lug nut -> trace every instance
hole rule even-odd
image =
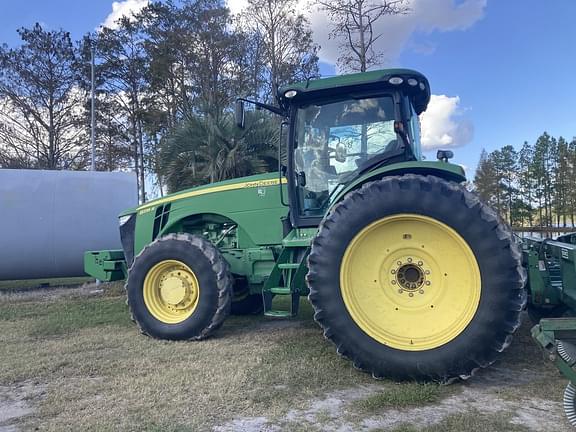
[[[414,293],[410,292],[409,295],[411,297],[415,296],[414,295]]]
[[[398,293],[402,294],[404,292],[402,291],[404,290],[400,289],[399,288]]]
[[[411,263],[412,262],[412,258],[408,258],[407,261],[409,263]]]
[[[396,274],[396,270],[392,269],[391,272],[391,274]]]
[[[418,266],[422,266],[423,264],[423,262],[422,261],[418,261]]]
[[[391,284],[395,285],[396,284],[396,280],[392,280],[391,283]]]
[[[426,281],[426,285],[430,286],[431,284],[431,282],[430,281]]]
[[[425,274],[429,275],[430,274],[430,270],[426,270],[425,273]]]
[[[424,294],[424,290],[420,289],[419,292],[420,294]]]

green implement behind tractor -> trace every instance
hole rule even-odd
[[[526,303],[525,278],[520,251],[509,228],[487,206],[465,188],[463,168],[448,162],[452,152],[440,151],[436,162],[422,160],[418,118],[430,101],[430,87],[426,77],[412,70],[392,69],[307,81],[279,89],[279,107],[240,99],[235,107],[238,126],[243,127],[245,102],[281,115],[284,141],[280,146],[287,159],[277,172],[220,182],[179,192],[124,212],[119,219],[123,251],[86,252],[85,271],[100,280],[126,280],[129,309],[142,332],[156,338],[175,340],[203,339],[218,329],[229,313],[261,313],[273,317],[290,317],[297,314],[301,296],[308,296],[325,336],[335,344],[338,353],[374,376],[445,382],[470,376],[478,369],[490,365],[509,344]]]
[[[576,320],[575,316],[576,308],[576,233],[560,236],[556,240],[528,238],[523,240],[523,262],[528,271],[530,298],[528,306],[528,313],[536,324],[532,329],[532,336],[544,351],[549,359],[569,381],[564,394],[564,409],[568,419],[572,425],[576,427]]]

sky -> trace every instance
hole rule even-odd
[[[384,51],[386,60],[382,67],[404,67],[418,70],[429,78],[433,95],[428,110],[422,117],[423,141],[428,159],[435,159],[436,148],[451,149],[455,154],[453,161],[466,167],[472,176],[482,149],[490,151],[509,144],[519,148],[524,141],[534,142],[542,132],[571,139],[576,135],[576,27],[576,0],[550,0],[546,2],[531,0],[409,0],[411,11],[405,16],[383,18],[375,30],[383,34],[377,47]],[[0,42],[13,46],[19,42],[16,28],[33,26],[36,21],[48,29],[66,29],[76,39],[104,24],[112,27],[114,19],[146,5],[147,0],[129,0],[113,2],[108,0],[30,0],[23,2],[0,0]],[[331,75],[338,72],[334,65],[340,48],[337,41],[328,38],[329,23],[321,12],[309,9],[302,0],[300,10],[310,18],[315,40],[320,46],[321,73]],[[233,13],[242,10],[247,0],[227,0]]]

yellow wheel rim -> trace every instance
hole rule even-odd
[[[157,319],[162,322],[169,324],[176,324],[182,322],[192,315],[198,304],[200,290],[198,281],[193,271],[185,264],[176,260],[166,260],[158,263],[149,270],[145,278],[143,287],[144,301],[149,312]]]
[[[476,314],[481,294],[481,280],[479,267],[473,252],[463,238],[454,230],[442,222],[429,217],[412,214],[399,214],[381,219],[370,224],[357,234],[348,246],[343,257],[340,273],[340,286],[345,305],[355,323],[368,335],[383,344],[400,350],[419,351],[437,348],[456,338],[467,326]]]

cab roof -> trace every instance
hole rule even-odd
[[[300,101],[311,98],[324,98],[336,94],[359,91],[376,92],[385,88],[396,89],[404,92],[410,96],[413,102],[415,111],[419,114],[425,110],[430,100],[430,89],[428,81],[425,76],[416,71],[408,69],[384,69],[361,73],[357,73],[304,81],[284,86],[278,90],[278,96],[283,102]],[[401,78],[401,82],[397,84],[390,83],[390,79],[396,77]],[[286,93],[292,90],[296,92],[295,96],[287,97]],[[397,82],[400,80],[392,80]]]

